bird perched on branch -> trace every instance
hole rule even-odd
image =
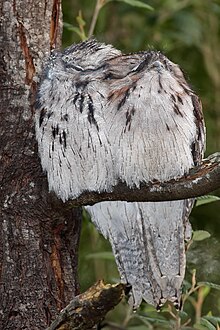
[[[44,70],[38,93],[36,105],[36,133],[43,170],[47,172],[49,189],[64,201],[75,198],[85,191],[109,191],[119,182],[124,182],[130,187],[139,187],[142,182],[158,181],[163,182],[187,174],[189,169],[201,161],[204,149],[205,131],[200,101],[188,85],[180,68],[158,51],[147,51],[126,55],[108,45],[102,44],[93,39],[69,47],[62,52],[53,52],[50,57]],[[168,300],[180,307],[181,289],[185,271],[185,242],[191,238],[191,227],[189,221],[189,216],[194,200],[181,200],[165,202],[136,202],[130,203],[123,201],[103,202],[87,207],[93,222],[104,236],[110,240],[122,281],[132,286],[129,301],[134,308],[138,307],[143,299],[158,308]]]

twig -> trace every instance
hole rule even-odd
[[[97,0],[96,3],[95,9],[93,15],[89,31],[88,36],[88,38],[92,37],[96,24],[98,18],[99,12],[104,5],[105,4],[105,0]]]
[[[196,323],[200,323],[201,316],[202,312],[202,309],[204,301],[203,287],[199,287],[198,290],[197,302],[196,303],[194,307],[195,307],[195,311],[196,313],[195,317]]]
[[[103,281],[99,281],[84,293],[76,297],[71,301],[69,305],[64,308],[50,326],[45,330],[83,330],[90,329],[97,324],[103,319],[107,312],[114,308],[120,301],[124,295],[124,290],[126,285],[120,283],[113,285],[108,284],[104,284]]]

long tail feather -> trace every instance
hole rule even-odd
[[[110,240],[120,274],[122,282],[129,283],[132,287],[131,296],[129,302],[134,308],[138,307],[143,299],[147,302],[157,307],[163,304],[168,300],[180,306],[180,290],[185,271],[185,245],[184,247],[186,221],[183,215],[185,207],[185,201],[171,201],[173,202],[147,203],[105,202],[97,204],[87,209],[91,215],[92,220],[103,235]]]
[[[120,202],[105,202],[96,204],[91,207],[85,207],[91,215],[92,220],[96,226],[104,236],[105,238],[109,239],[111,244],[121,278],[122,282],[129,283],[132,287],[130,302],[134,307],[138,307],[140,305],[142,298],[142,293],[144,289],[142,286],[142,280],[144,276],[144,244],[141,219],[137,203],[132,203]]]

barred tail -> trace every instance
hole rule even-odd
[[[134,307],[138,307],[142,300],[142,294],[143,290],[142,285],[142,280],[144,276],[144,261],[143,254],[144,246],[143,237],[141,229],[141,223],[138,211],[137,203],[128,203],[115,201],[117,202],[104,202],[96,204],[91,207],[87,207],[87,209],[91,215],[92,220],[98,229],[104,236],[105,238],[109,239],[111,244],[121,278],[122,283],[129,283],[132,287],[130,302]]]
[[[180,302],[180,288],[184,277],[185,269],[185,249],[184,245],[185,233],[185,226],[183,222],[183,201],[152,203],[130,203],[116,201],[118,202],[103,202],[87,208],[92,218],[92,220],[103,235],[110,240],[112,248],[120,274],[122,282],[129,283],[132,287],[129,302],[134,308],[138,307],[143,299],[147,302],[157,307],[164,304],[168,300],[173,302],[179,306]]]
[[[149,280],[151,284],[150,290],[153,295],[154,305],[158,307],[162,306],[167,300],[173,302],[176,307],[179,308],[181,301],[181,288],[185,273],[186,256],[185,253],[185,241],[191,237],[191,227],[188,220],[188,212],[186,212],[188,201],[174,201],[154,203],[155,202],[143,203],[138,203],[143,223],[143,230],[145,250],[145,260],[148,261],[148,265],[145,261],[146,276],[146,280]],[[148,296],[148,290],[143,293],[143,299],[149,302]]]

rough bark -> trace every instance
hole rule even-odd
[[[86,292],[75,297],[65,309],[64,308],[47,330],[81,330],[92,329],[94,325],[100,323],[108,312],[116,306],[121,300],[125,293],[126,289],[126,285],[121,283],[115,284],[114,285],[106,284],[105,285],[103,281],[99,281],[86,291]]]
[[[50,49],[60,43],[61,30],[60,5],[60,0],[2,0],[0,4],[1,32],[0,47],[1,51],[0,94],[0,216],[0,329],[45,329],[57,314],[73,297],[78,292],[76,278],[78,241],[79,237],[81,213],[79,209],[68,210],[64,209],[62,203],[49,195],[46,178],[42,173],[35,140],[33,119],[34,113],[32,105],[36,88],[36,78],[40,73],[43,59],[48,55]]]

